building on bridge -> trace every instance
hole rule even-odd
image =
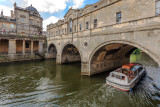
[[[60,20],[56,23],[47,25],[48,43],[48,53],[47,58],[56,58],[56,62],[61,64],[64,63],[81,61],[81,65],[82,69],[81,68],[82,75],[92,75],[98,73],[103,72],[107,70],[116,68],[121,66],[121,65],[129,63],[130,59],[130,55],[137,47],[147,54],[160,65],[160,34],[159,36],[160,28],[160,0],[101,0],[96,3],[88,5],[81,9],[74,9],[70,8],[69,10],[65,15],[63,20]]]
[[[36,8],[35,9],[32,5],[25,8],[18,7],[15,2],[14,6],[14,10],[15,11],[11,10],[11,15],[9,16],[4,16],[3,11],[4,10],[1,11],[0,18],[0,62],[23,60],[35,59],[39,58],[38,59],[41,57],[37,57],[34,53],[43,53],[43,45],[46,38],[45,37],[42,30],[43,19],[40,15]]]

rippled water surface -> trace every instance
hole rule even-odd
[[[106,85],[105,83],[105,79],[109,72],[108,72],[90,77],[81,77],[80,74],[81,67],[80,63],[65,65],[56,65],[54,60],[50,60],[35,62],[27,62],[22,64],[20,63],[5,65],[0,65],[0,106],[9,107],[40,107],[64,106],[71,107],[113,107],[151,107],[153,106],[160,107],[160,69],[154,61],[145,54],[140,55],[132,55],[131,60],[133,62],[137,62],[143,63],[147,70],[147,76],[139,84],[136,88],[135,87],[132,93],[123,92]]]

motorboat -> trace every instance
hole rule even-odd
[[[135,86],[141,79],[146,73],[146,69],[140,64],[136,63],[129,63],[131,64],[124,65],[120,68],[119,68],[114,71],[110,72],[109,76],[106,78],[106,82],[107,84],[123,91],[131,91]]]

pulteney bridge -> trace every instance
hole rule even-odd
[[[109,70],[110,69],[116,68],[128,63],[129,63],[130,59],[130,54],[137,48],[141,49],[144,52],[150,56],[159,66],[160,64],[160,17],[158,16],[151,16],[153,17],[142,18],[135,20],[122,22],[122,23],[113,24],[94,28],[92,26],[87,30],[68,33],[67,36],[63,33],[58,36],[49,37],[48,40],[48,53],[49,51],[48,57],[55,57],[58,64],[68,63],[73,62],[81,61],[81,74],[84,75],[91,75]],[[49,31],[49,26],[48,28],[48,33]]]

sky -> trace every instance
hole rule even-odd
[[[31,5],[37,9],[42,17],[43,17],[43,30],[45,31],[48,24],[57,22],[59,19],[63,19],[64,15],[66,14],[70,7],[72,7],[74,9],[82,8],[86,6],[88,4],[92,4],[100,0],[0,0],[0,11],[4,10],[3,11],[4,15],[9,16],[10,16],[10,11],[13,10],[13,5],[15,1],[17,4],[17,6],[24,8]]]

